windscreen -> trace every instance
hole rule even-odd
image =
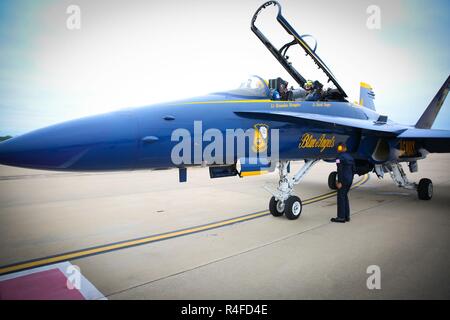
[[[246,80],[242,82],[240,86],[236,89],[230,90],[224,93],[231,95],[241,97],[257,99],[262,99],[269,98],[270,94],[270,91],[265,81],[261,78],[257,76],[251,76]]]

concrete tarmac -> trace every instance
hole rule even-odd
[[[352,219],[348,224],[333,224],[328,220],[337,214],[335,197],[305,205],[301,217],[295,221],[265,215],[251,220],[209,230],[71,260],[100,292],[109,299],[417,299],[450,299],[450,155],[433,154],[419,164],[419,173],[408,175],[412,182],[426,176],[434,181],[434,198],[430,201],[418,200],[416,192],[397,188],[388,175],[380,181],[373,173],[366,183],[350,192]],[[278,173],[240,179],[235,177],[210,180],[207,168],[188,169],[188,183],[179,184],[177,170],[104,173],[57,173],[0,166],[0,267],[73,251],[202,225],[268,209],[270,196],[262,186],[276,186]],[[321,162],[314,167],[296,188],[296,194],[305,199],[328,193],[327,178],[336,165]],[[366,282],[369,276],[367,267],[377,265],[381,272],[381,289],[368,290]],[[300,167],[301,162],[293,164],[293,172]]]

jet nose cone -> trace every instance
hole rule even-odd
[[[0,143],[0,164],[19,167],[43,169],[59,169],[69,159],[82,150],[80,147],[73,147],[65,150],[56,145],[52,129],[45,129],[37,130],[21,136],[4,141]]]
[[[0,164],[8,165],[11,161],[11,154],[9,150],[10,143],[7,142],[9,141],[2,141],[4,142],[0,142]],[[10,138],[9,140],[11,140]]]
[[[21,147],[21,142],[16,140],[18,139],[16,138],[12,138],[5,141],[1,142],[0,143],[0,164],[5,165],[18,166],[22,162],[20,158],[21,151],[23,151]]]
[[[96,170],[100,171],[122,169],[130,169],[134,162],[137,147],[136,126],[133,116],[127,113],[115,113],[95,116],[74,120],[37,130],[5,141],[0,143],[0,164],[20,167],[64,171],[89,171]]]

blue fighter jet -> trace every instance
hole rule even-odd
[[[388,173],[399,187],[417,190],[419,199],[428,200],[432,198],[434,188],[430,179],[422,179],[416,184],[408,180],[401,164],[407,164],[410,172],[418,171],[417,161],[423,159],[430,153],[450,152],[450,131],[431,129],[449,91],[450,76],[445,82],[414,126],[401,125],[375,111],[374,94],[370,85],[361,83],[359,104],[348,102],[346,94],[330,70],[316,53],[317,45],[313,49],[293,28],[282,15],[280,5],[275,1],[268,1],[258,8],[251,21],[251,29],[290,75],[299,85],[299,89],[287,88],[287,82],[280,78],[267,81],[255,76],[244,82],[238,89],[186,100],[123,110],[74,120],[36,130],[0,143],[0,164],[47,170],[72,171],[101,171],[179,168],[179,182],[186,182],[188,166],[208,166],[211,178],[237,176],[242,177],[265,173],[274,170],[279,170],[279,182],[277,187],[270,191],[273,195],[269,203],[270,212],[275,216],[285,215],[289,219],[296,219],[301,215],[302,201],[292,193],[294,187],[315,163],[321,160],[334,162],[337,157],[337,146],[344,142],[355,160],[355,173],[361,175],[373,172],[380,178]],[[271,5],[278,9],[276,19],[293,40],[277,49],[255,25],[259,14]],[[289,60],[286,52],[293,46],[299,46],[325,75],[333,88],[326,90],[318,80],[310,83],[297,71]],[[303,160],[304,166],[295,174],[290,175],[290,161]],[[331,172],[328,178],[329,188],[336,189],[336,172]],[[236,132],[244,132],[244,147],[240,149]]]

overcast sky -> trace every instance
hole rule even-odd
[[[284,70],[250,30],[250,20],[254,12],[264,1],[213,1],[85,0],[1,0],[0,5],[0,135],[17,135],[40,127],[78,117],[128,107],[187,98],[236,87],[249,75],[257,74],[265,78],[283,77],[294,84]],[[377,111],[400,123],[414,124],[449,74],[450,70],[449,37],[449,0],[422,1],[418,0],[393,1],[389,0],[299,1],[281,0],[284,16],[300,34],[313,34],[318,42],[317,52],[333,72],[352,102],[359,99],[359,81],[369,82],[375,89]],[[69,30],[66,25],[69,14],[65,13],[70,4],[77,4],[81,10],[81,30]],[[369,5],[377,5],[381,10],[381,30],[370,30],[366,24],[369,15],[366,11]],[[435,128],[450,129],[450,106],[447,100],[435,124]],[[269,11],[263,18],[263,25],[270,34],[284,36]],[[297,69],[308,79],[316,79],[309,66],[298,65]]]

